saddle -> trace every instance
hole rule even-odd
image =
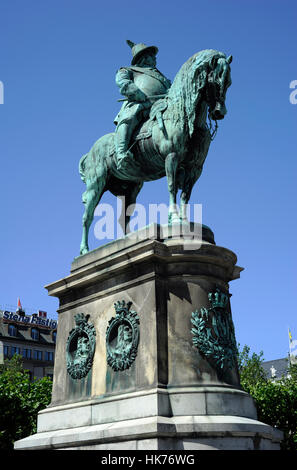
[[[151,121],[157,120],[160,130],[164,131],[165,127],[164,128],[163,114],[166,109],[167,109],[168,103],[166,98],[163,98],[158,100],[153,104],[151,108],[149,117]]]
[[[158,99],[151,107],[149,117],[147,120],[141,123],[132,136],[130,144],[131,144],[135,141],[140,140],[151,137],[152,133],[152,129],[155,119],[157,122],[160,130],[165,130],[163,118],[163,114],[167,107],[167,99]]]
[[[168,104],[166,98],[163,98],[156,101],[152,106],[150,110],[149,118],[145,121],[140,124],[140,125],[132,135],[130,143],[130,147],[137,141],[145,139],[150,138],[152,134],[152,128],[155,120],[157,121],[159,128],[164,132],[165,130],[163,118],[163,113],[167,108]],[[115,147],[114,140],[112,139],[109,151],[110,156],[115,153]]]

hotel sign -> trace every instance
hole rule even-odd
[[[29,316],[23,315],[13,312],[4,311],[3,313],[3,317],[4,319],[13,321],[25,324],[27,325],[42,326],[48,327],[52,329],[56,329],[57,327],[57,321],[48,318],[44,318],[33,315]]]

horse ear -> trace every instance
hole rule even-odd
[[[133,48],[135,45],[135,43],[129,40],[126,40],[126,43],[131,47],[129,48]]]
[[[216,67],[217,61],[217,57],[215,56],[214,55],[211,59],[210,64],[212,69],[214,69]]]
[[[215,70],[215,69],[217,65],[217,60],[218,58],[214,55],[209,59],[208,63],[208,67],[209,65],[210,70]]]
[[[233,57],[231,54],[227,59],[228,64],[232,64],[231,63],[233,59]]]

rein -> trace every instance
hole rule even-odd
[[[208,113],[208,118],[209,124],[207,124],[209,132],[210,132],[210,138],[212,142],[216,136],[218,128],[218,125],[217,120],[213,120],[215,121],[215,126],[213,127],[212,119],[210,117],[209,110]],[[206,97],[208,104],[209,102],[209,91],[208,89],[209,83],[207,83],[206,86]],[[213,79],[213,75],[211,72],[211,79],[207,82],[212,81]]]
[[[212,142],[216,136],[218,128],[218,125],[217,120],[213,120],[215,121],[215,126],[213,127],[212,121],[209,114],[208,112],[208,121],[209,119],[208,129],[210,133],[210,137]]]

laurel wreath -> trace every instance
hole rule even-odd
[[[198,348],[201,353],[212,362],[213,362],[220,371],[233,368],[236,360],[236,345],[233,322],[230,318],[230,314],[221,308],[215,308],[207,309],[203,306],[199,311],[197,310],[192,313],[191,323],[194,325],[191,331],[193,335],[192,341],[194,346]]]

